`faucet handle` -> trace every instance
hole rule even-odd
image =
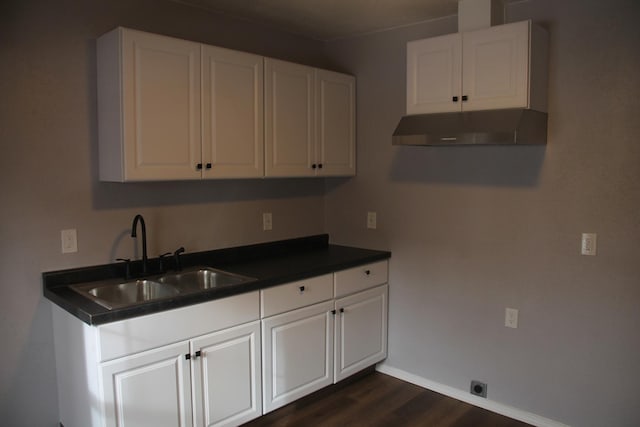
[[[185,252],[185,248],[184,247],[180,247],[173,253],[175,265],[176,270],[179,271],[182,269],[181,264],[180,258],[180,254]]]
[[[172,254],[171,252],[169,252],[159,255],[159,269],[160,273],[164,273],[164,269],[163,258]]]
[[[116,258],[116,261],[121,261],[125,263],[125,273],[124,275],[126,280],[130,279],[131,275],[130,274],[130,261],[132,261],[128,258]]]

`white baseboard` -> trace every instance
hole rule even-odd
[[[380,372],[419,386],[447,396],[493,412],[539,427],[570,427],[570,426],[523,410],[473,395],[469,393],[456,388],[432,381],[382,363],[376,366],[376,370]]]

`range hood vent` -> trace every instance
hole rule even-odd
[[[498,110],[410,115],[402,117],[392,137],[392,144],[397,145],[418,145],[422,146],[439,145],[523,145],[546,144],[547,140],[547,113],[529,109],[504,109]]]

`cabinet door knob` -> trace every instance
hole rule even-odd
[[[201,163],[197,163],[196,166],[196,170],[202,170],[203,164]]]
[[[197,358],[201,356],[201,351],[199,350],[195,352],[194,358]]]
[[[312,169],[316,169],[317,167],[317,166],[315,163],[311,165]]]
[[[191,354],[185,354],[185,358],[186,360],[190,360],[191,358]]]
[[[206,169],[211,169],[212,167],[212,163],[206,163]]]
[[[371,273],[371,271],[369,270],[365,270],[365,275],[369,276]]]
[[[300,286],[299,289],[300,293],[303,293],[305,290],[305,286]]]
[[[453,96],[452,101],[454,102],[458,102],[459,97],[457,96]]]
[[[345,309],[344,311],[344,308],[340,308],[340,313],[344,313]]]
[[[323,164],[321,162],[319,165],[318,163],[318,168],[321,169],[323,168]]]
[[[335,316],[337,312],[334,308],[333,310],[331,310],[332,315],[334,315]]]
[[[462,97],[462,101],[466,101],[468,100],[468,96],[467,95],[463,95]]]

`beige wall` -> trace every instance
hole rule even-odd
[[[456,31],[456,17],[329,44],[335,59],[358,76],[358,176],[352,181],[329,181],[326,199],[327,229],[334,242],[392,250],[388,365],[466,392],[472,379],[488,382],[488,399],[575,426],[640,426],[637,386],[640,382],[640,47],[640,1],[532,0],[514,3],[509,10],[510,21],[532,18],[550,30],[549,139],[547,147],[392,147],[390,137],[405,108],[405,42]],[[598,232],[598,255],[593,258],[579,255],[581,232]],[[503,327],[505,306],[520,309],[520,327],[515,330]],[[365,229],[366,211],[378,211],[378,230]]]
[[[0,5],[0,241],[0,335],[2,355],[0,366],[0,424],[10,426],[57,426],[57,404],[50,306],[42,296],[40,272],[112,262],[115,258],[135,255],[133,240],[127,236],[135,213],[143,213],[147,223],[150,257],[184,245],[189,252],[320,233],[324,231],[324,183],[320,180],[247,180],[135,184],[98,183],[97,178],[97,143],[95,37],[119,25],[190,39],[319,66],[326,64],[320,43],[160,0],[72,0],[64,1],[11,0]],[[60,229],[77,228],[79,253],[65,255],[60,254]],[[268,233],[261,230],[261,212],[272,211],[274,230]]]

